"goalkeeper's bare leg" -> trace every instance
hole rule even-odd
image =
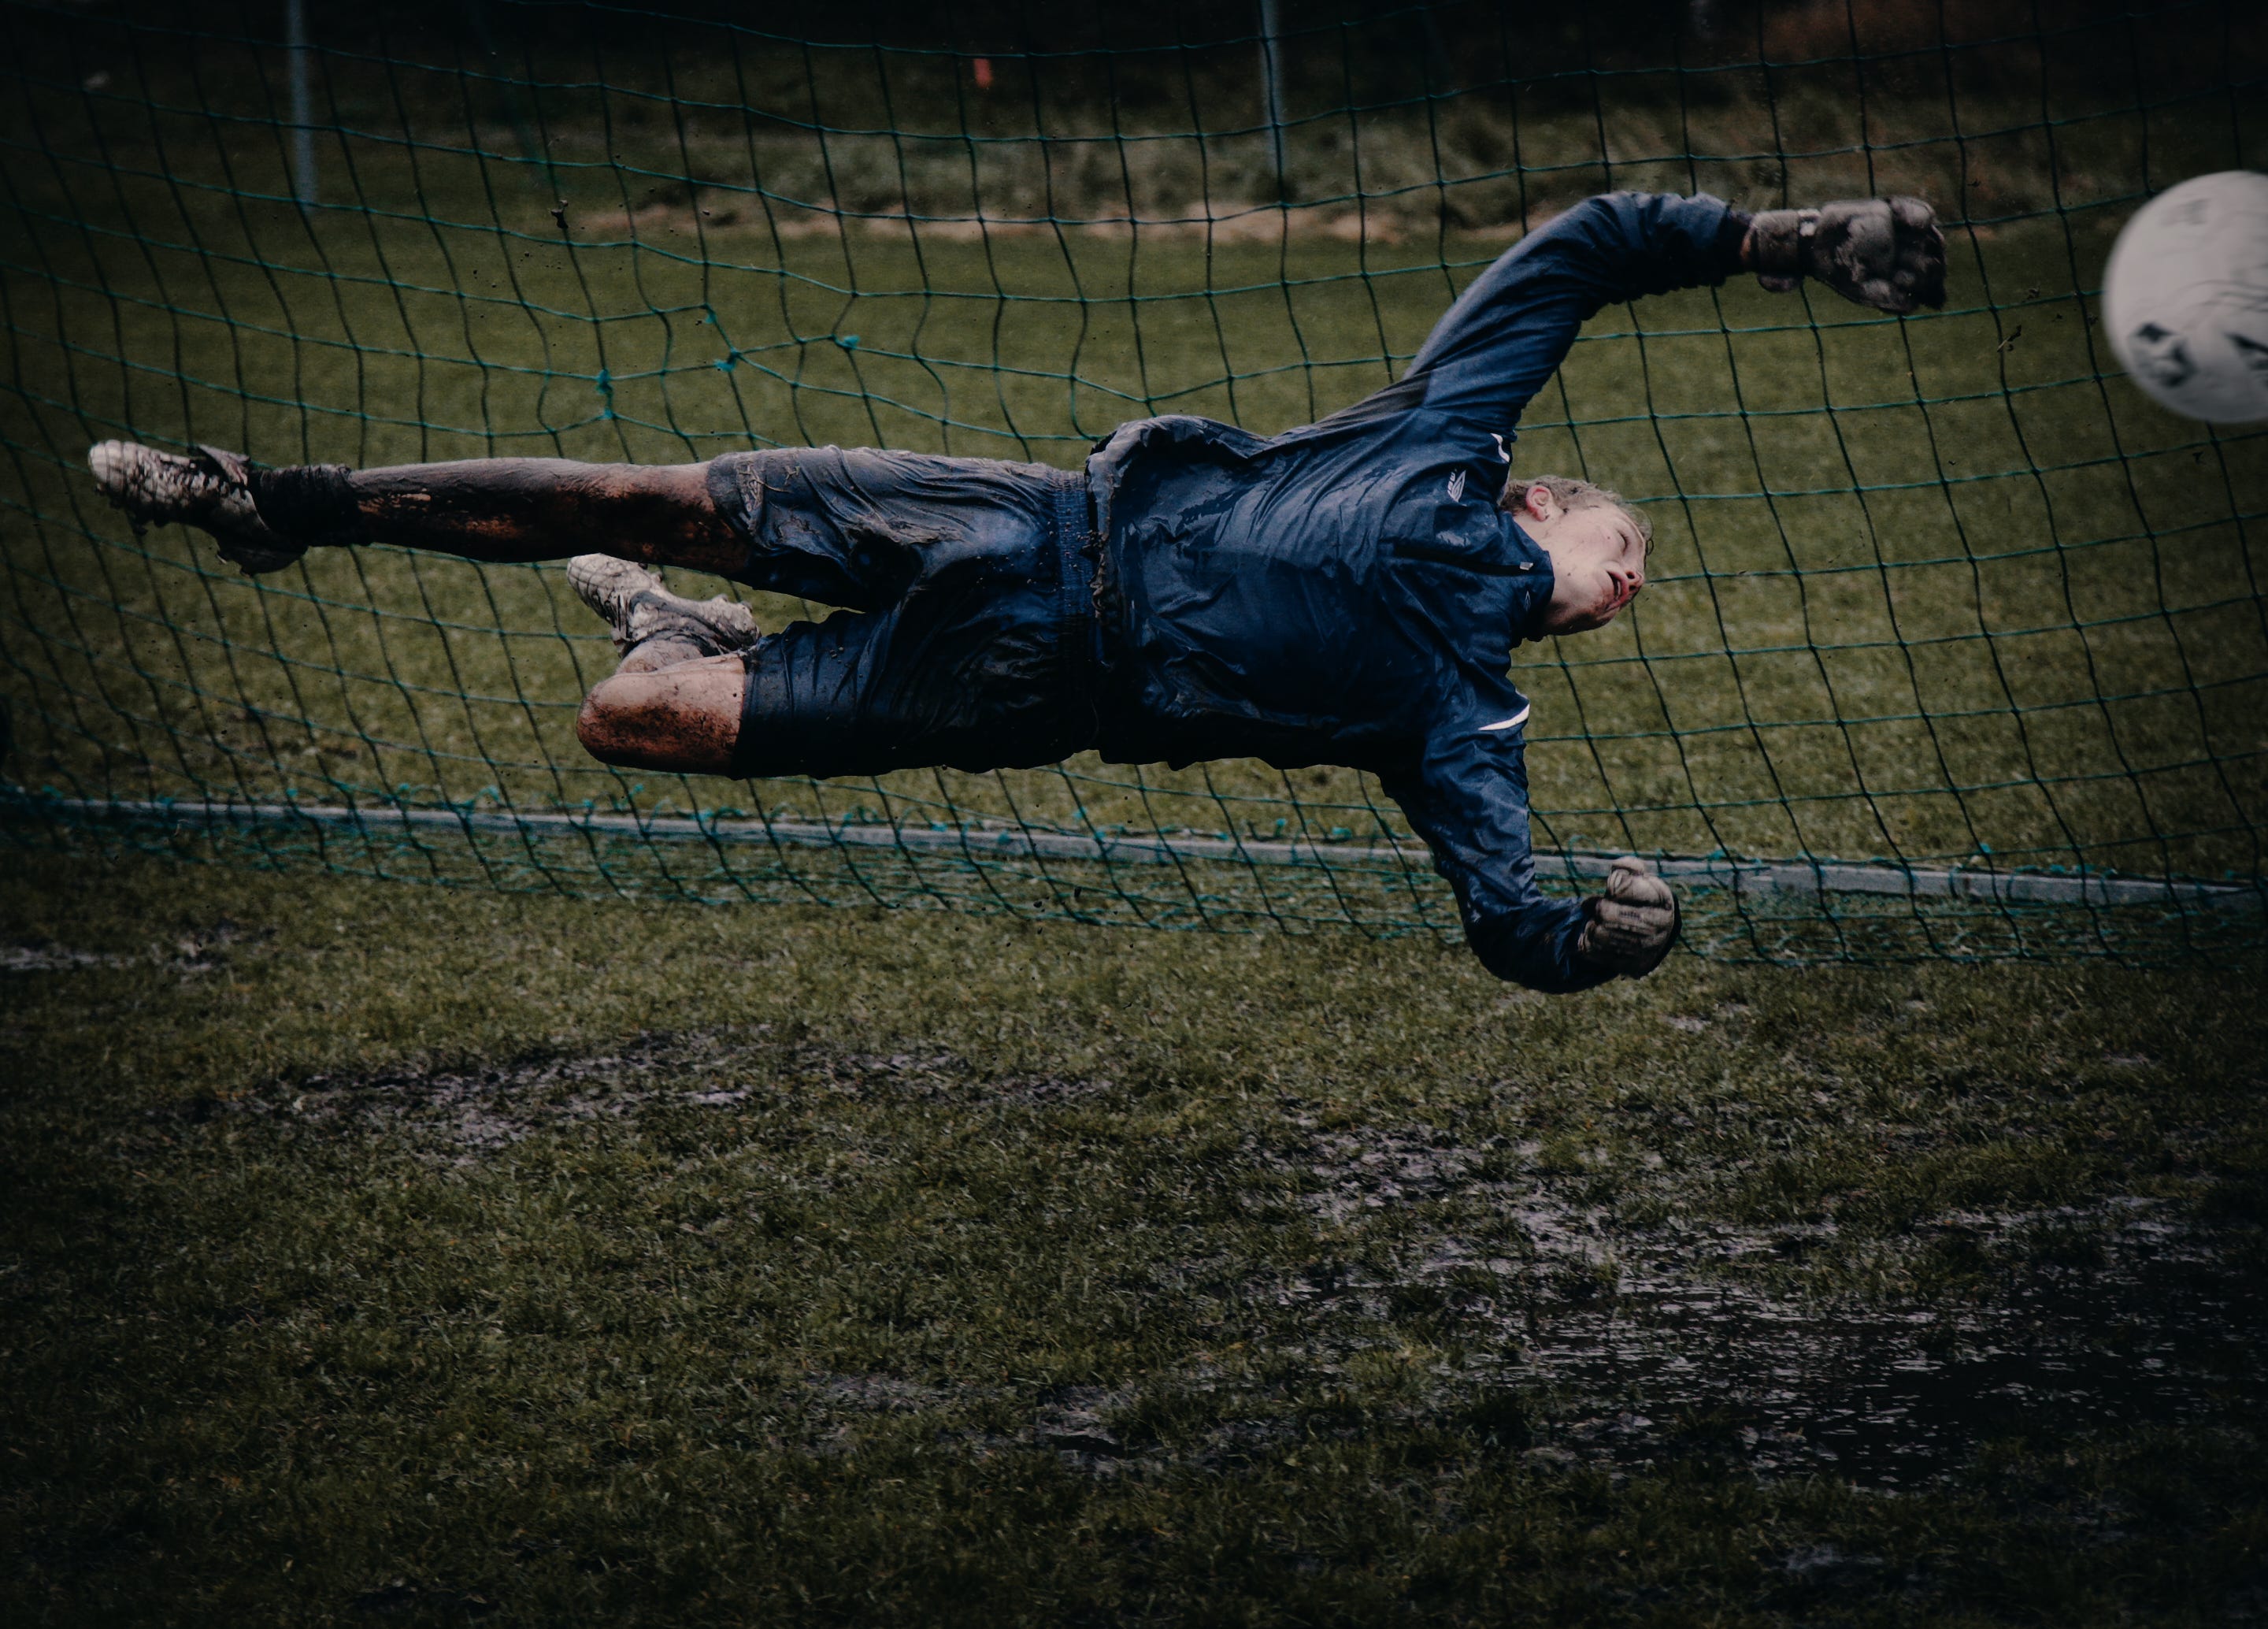
[[[706,464],[655,466],[511,458],[350,470],[340,465],[257,468],[239,455],[209,447],[181,455],[114,440],[91,449],[89,465],[105,495],[140,527],[177,521],[210,531],[225,557],[250,574],[283,569],[312,545],[383,542],[496,564],[572,559],[569,578],[581,598],[608,622],[624,660],[617,673],[591,689],[578,717],[578,733],[587,750],[608,763],[666,771],[728,773],[740,726],[747,677],[743,652],[755,646],[757,632],[747,608],[729,601],[691,601],[672,593],[649,568],[666,564],[728,574],[744,562],[748,548],[712,500]]]
[[[443,552],[487,563],[524,563],[600,553],[645,564],[728,571],[743,563],[747,546],[713,502],[706,465],[593,464],[557,459],[500,458],[354,470],[335,465],[258,467],[239,454],[207,446],[180,455],[129,442],[107,441],[92,447],[87,458],[99,488],[139,527],[178,521],[211,532],[224,556],[250,574],[281,569],[313,546],[379,542]]]

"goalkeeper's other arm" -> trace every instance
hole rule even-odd
[[[1612,862],[1604,892],[1584,901],[1587,918],[1577,940],[1576,957],[1594,967],[1621,977],[1640,977],[1654,970],[1668,955],[1680,932],[1681,917],[1675,892],[1645,859],[1625,856]]]

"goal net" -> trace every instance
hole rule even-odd
[[[744,7],[530,4],[335,6],[0,5],[0,690],[11,721],[0,821],[13,844],[96,844],[505,889],[971,910],[1160,927],[1454,932],[1454,906],[1395,810],[1366,775],[1239,763],[736,782],[614,771],[581,753],[572,717],[613,653],[556,566],[487,567],[380,548],[326,551],[255,583],[177,527],[136,536],[85,475],[93,439],[225,445],[269,462],[390,463],[509,453],[676,462],[756,446],[877,445],[1073,465],[1122,419],[1191,411],[1269,433],[1322,415],[1394,380],[1458,290],[1528,226],[1602,189],[1710,190],[1749,207],[1897,191],[1931,199],[1949,228],[1951,302],[1905,321],[1743,281],[1603,313],[1522,423],[1514,468],[1588,476],[1646,505],[1659,542],[1641,602],[1607,631],[1521,647],[1540,868],[1548,887],[1577,888],[1624,851],[1657,856],[1686,886],[1691,946],[1712,956],[1808,961],[2036,955],[2175,959],[2260,943],[2268,756],[2268,614],[2261,596],[2268,436],[2170,417],[2120,377],[2096,319],[2102,267],[2118,227],[2153,191],[2263,152],[2268,25],[2256,7],[1833,0],[1602,0],[1549,17],[1498,5],[856,6],[768,33]],[[768,628],[815,608],[752,594]]]

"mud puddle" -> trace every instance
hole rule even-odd
[[[1326,1131],[1286,1111],[1292,1136],[1256,1135],[1244,1152],[1256,1204],[1280,1204],[1288,1173],[1319,1238],[1345,1246],[1347,1258],[1241,1279],[1231,1300],[1263,1298],[1290,1316],[1270,1337],[1342,1372],[1363,1353],[1418,1338],[1445,1354],[1420,1414],[1455,1416],[1483,1392],[1516,1396],[1534,1458],[1630,1470],[1695,1456],[1734,1461],[1764,1475],[1826,1475],[1883,1490],[1911,1486],[1965,1464],[1984,1443],[2033,1433],[2053,1439],[2226,1418],[2268,1391],[2268,1288],[2254,1231],[2206,1227],[2184,1207],[2143,1198],[2109,1198],[2082,1209],[1945,1216],[1902,1239],[1850,1245],[1823,1224],[1740,1228],[1705,1220],[1668,1173],[1652,1178],[1659,1227],[1636,1227],[1587,1198],[1588,1176],[1498,1138],[1476,1147],[1432,1128],[1366,1127]],[[990,1080],[946,1055],[857,1056],[770,1042],[760,1032],[643,1037],[600,1056],[532,1058],[491,1068],[304,1079],[232,1106],[312,1130],[387,1139],[450,1164],[491,1159],[527,1136],[627,1118],[654,1104],[733,1117],[830,1095],[866,1102],[953,1097],[1020,1116],[1108,1095],[1108,1082]],[[1879,1257],[1883,1284],[1911,1283],[1898,1267],[1932,1250],[1972,1264],[1955,1293],[1825,1294],[1815,1263]],[[1036,1414],[1027,1437],[1101,1464],[1119,1454],[1105,1404],[1075,1397]],[[847,1417],[946,1406],[946,1399],[897,1380],[830,1378],[812,1394],[821,1414]],[[1277,1428],[1281,1400],[1255,1394],[1254,1430]],[[836,1140],[895,1134],[846,1119]],[[1219,1281],[1210,1257],[1192,1280]]]
[[[2258,1279],[2220,1264],[2209,1240],[2139,1220],[2110,1233],[2104,1262],[2085,1273],[2033,1267],[1986,1293],[1936,1307],[1809,1306],[1730,1282],[1705,1280],[1651,1263],[1624,1270],[1615,1292],[1594,1306],[1561,1308],[1520,1332],[1517,1369],[1544,1390],[1545,1440],[1566,1450],[1640,1459],[1697,1451],[1733,1454],[1761,1473],[1825,1473],[1869,1487],[1908,1486],[1955,1467],[1987,1442],[2021,1435],[2113,1433],[2225,1416],[2232,1398],[2262,1395],[2268,1301]]]
[[[1866,1487],[1910,1486],[1964,1463],[1986,1442],[2024,1435],[2111,1433],[2228,1416],[2231,1404],[2268,1393],[2268,1286],[2250,1232],[2210,1229],[2162,1201],[2118,1197],[2083,1208],[1949,1216],[1877,1251],[1894,1258],[1938,1249],[1977,1264],[1959,1293],[1908,1298],[1814,1295],[1800,1262],[1834,1242],[1831,1225],[1745,1228],[1695,1221],[1649,1231],[1618,1227],[1609,1211],[1578,1202],[1582,1181],[1489,1173],[1522,1164],[1527,1149],[1459,1147],[1435,1131],[1315,1134],[1306,1148],[1309,1211],[1339,1227],[1403,1213],[1399,1272],[1284,1286],[1281,1299],[1378,1317],[1430,1293],[1469,1368],[1526,1394],[1538,1458],[1640,1465],[1693,1454],[1734,1456],[1762,1474],[1829,1474]],[[1485,1214],[1499,1225],[1485,1236],[1457,1230]]]

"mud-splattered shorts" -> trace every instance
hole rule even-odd
[[[870,774],[922,765],[980,770],[1049,763],[1092,744],[1096,730],[1091,690],[1094,662],[1092,527],[1085,475],[1029,464],[826,446],[726,454],[711,463],[711,494],[750,545],[740,582],[846,608],[820,622],[796,622],[752,651],[734,773],[753,776]]]

